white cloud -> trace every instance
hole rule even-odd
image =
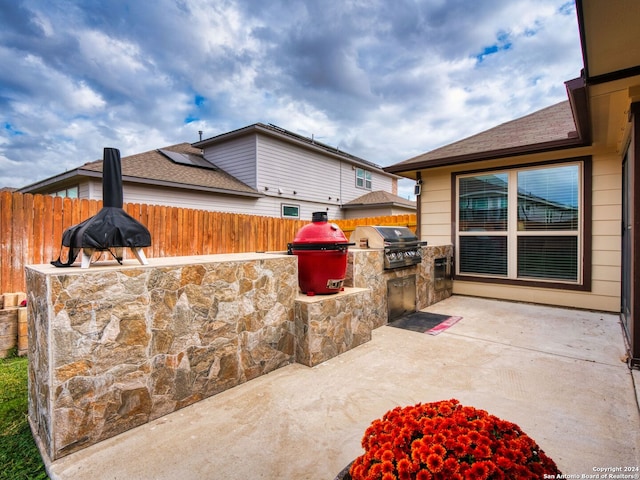
[[[198,129],[207,137],[257,122],[274,123],[382,165],[395,163],[565,99],[564,81],[577,77],[582,67],[574,6],[561,0],[490,0],[472,3],[465,0],[325,1],[194,0],[145,2],[96,2],[91,7],[54,0],[26,0],[6,5],[0,17],[0,115],[0,186],[22,186],[101,157],[103,146],[117,147],[126,155],[198,138]],[[476,57],[486,51],[480,63]]]

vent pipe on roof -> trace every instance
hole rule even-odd
[[[198,131],[199,136],[199,140],[202,141],[202,137],[203,131],[201,130]]]

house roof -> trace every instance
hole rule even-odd
[[[193,147],[188,142],[174,145],[121,158],[121,166],[123,182],[140,183],[197,190],[229,193],[245,196],[263,196],[259,192],[222,170],[218,169],[213,165],[209,168],[203,168],[197,164],[189,165],[173,161],[160,150],[179,153],[194,157],[200,162],[208,162],[203,158],[201,150]],[[21,191],[34,192],[51,184],[78,176],[101,178],[103,160],[87,163],[76,169],[21,189]]]
[[[485,131],[385,168],[386,171],[397,173],[442,166],[537,152],[573,147],[582,143],[582,135],[577,131],[571,101],[564,101],[515,120],[510,121]]]
[[[197,142],[193,143],[193,147],[204,148],[219,144],[240,137],[259,133],[307,149],[319,152],[323,155],[370,169],[378,170],[382,173],[386,173],[393,176],[379,165],[342,151],[337,147],[332,146],[319,142],[314,138],[305,137],[272,124],[257,123],[245,127],[228,132]]]
[[[361,196],[344,204],[341,208],[348,209],[368,208],[372,207],[391,206],[416,210],[416,202],[401,197],[385,191],[374,191]]]

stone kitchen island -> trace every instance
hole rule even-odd
[[[294,362],[314,366],[369,341],[372,330],[386,323],[384,290],[378,265],[380,252],[359,250],[350,255],[346,286],[340,293],[308,297],[299,291],[297,256],[280,253],[252,253],[160,258],[150,258],[146,266],[134,261],[94,263],[90,268],[56,268],[50,265],[26,266],[29,336],[29,422],[45,462],[52,461]],[[419,309],[429,304],[433,255],[425,253],[421,266],[415,268],[419,286]]]

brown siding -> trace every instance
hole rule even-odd
[[[262,251],[285,251],[299,229],[310,222],[304,221],[153,205],[137,204],[124,204],[124,209],[149,229],[152,237],[152,246],[145,249],[145,255],[150,258],[175,256]],[[20,292],[25,290],[24,265],[48,263],[60,255],[62,234],[65,229],[95,215],[102,206],[102,201],[5,192],[0,192],[0,293]],[[357,225],[366,224],[410,226],[415,232],[416,220],[415,214],[342,220],[330,220],[340,226],[347,238]]]

